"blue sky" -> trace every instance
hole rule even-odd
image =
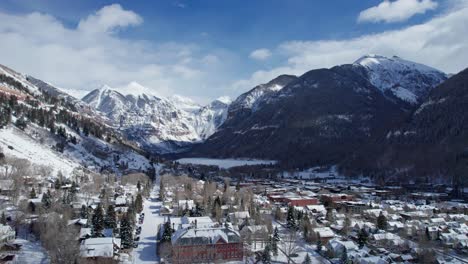
[[[348,0],[310,1],[306,0],[222,1],[174,1],[170,0],[150,1],[114,1],[92,0],[73,1],[51,0],[5,0],[0,2],[0,19],[7,22],[0,26],[0,36],[6,43],[0,43],[0,63],[40,78],[79,94],[105,84],[124,91],[134,88],[137,83],[153,93],[168,96],[177,93],[203,103],[223,95],[234,97],[260,83],[265,82],[282,73],[302,74],[308,70],[352,62],[367,53],[377,53],[389,56],[396,55],[432,66],[448,72],[455,72],[464,68],[468,57],[465,46],[467,33],[466,22],[468,6],[464,0],[395,0],[385,3],[380,0]],[[11,56],[11,49],[15,49],[21,56]],[[436,41],[433,36],[441,38]]]

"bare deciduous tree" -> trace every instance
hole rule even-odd
[[[288,230],[286,235],[280,242],[280,250],[285,254],[288,259],[288,263],[292,262],[291,261],[292,256],[296,255],[299,251],[300,248],[297,244],[298,236],[297,232],[294,230]]]

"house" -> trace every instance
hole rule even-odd
[[[331,239],[326,245],[327,250],[331,252],[334,257],[341,257],[341,256],[346,250],[347,254],[348,254],[354,251],[358,250],[358,246],[352,241],[345,241],[338,239]]]
[[[5,179],[7,180],[0,180],[0,195],[11,195],[14,191],[14,181],[9,179]]]
[[[244,222],[244,219],[249,219],[250,217],[250,215],[248,211],[241,211],[237,212],[229,213],[228,215],[230,219],[233,223],[242,223],[243,220]]]
[[[15,231],[9,226],[0,224],[0,247],[7,243],[8,243],[15,239],[16,235]]]
[[[248,243],[251,247],[251,251],[255,252],[261,250],[263,250],[269,240],[268,229],[266,225],[254,225],[250,226],[244,226],[240,232],[240,234],[244,241]]]
[[[233,229],[231,225],[219,226],[216,224],[199,226],[195,223],[178,229],[172,236],[171,242],[172,244],[172,256],[171,263],[202,263],[222,261],[239,261],[243,259],[243,244],[239,233]]]
[[[314,228],[313,231],[314,232],[319,236],[322,243],[323,244],[325,244],[335,237],[335,233],[333,232],[331,228],[327,227],[321,227],[319,228]]]
[[[104,259],[111,259],[119,252],[121,244],[121,240],[117,238],[107,237],[101,238],[89,238],[81,242],[80,249],[80,256],[89,260],[95,260],[97,264],[98,262]]]

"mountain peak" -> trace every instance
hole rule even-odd
[[[363,67],[370,82],[376,87],[383,92],[390,92],[398,98],[411,104],[417,103],[420,99],[428,94],[430,90],[439,84],[447,78],[446,74],[438,70],[426,65],[406,60],[397,56],[387,57],[381,55],[369,54],[363,56],[354,62],[352,66]]]

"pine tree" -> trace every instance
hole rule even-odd
[[[30,199],[34,199],[37,198],[37,197],[34,187],[33,187],[30,193]]]
[[[6,216],[4,212],[2,212],[0,220],[0,224],[5,225],[7,224],[7,221]]]
[[[320,253],[322,249],[322,243],[320,235],[318,233],[317,238],[316,246],[317,252],[318,252]]]
[[[115,209],[113,205],[109,205],[107,209],[106,215],[104,223],[104,226],[107,228],[116,228],[117,225],[116,220]]]
[[[43,193],[41,201],[44,208],[46,209],[50,208],[51,204],[51,199],[48,192],[44,193]]]
[[[360,248],[365,247],[363,246],[367,244],[368,235],[367,232],[363,229],[361,229],[358,234],[358,243]]]
[[[83,204],[80,211],[80,218],[83,219],[88,219],[88,207],[87,209],[86,205]]]
[[[137,182],[137,187],[139,193],[141,190],[141,185],[140,181]]]
[[[380,213],[377,219],[377,227],[382,230],[386,230],[387,228],[387,220],[385,216],[384,217],[383,212],[380,212]]]
[[[120,227],[120,231],[121,243],[123,248],[128,248],[132,247],[133,243],[132,229],[132,225],[129,218],[129,215],[126,213],[123,217],[121,221]]]
[[[164,224],[164,230],[162,235],[161,242],[171,242],[172,236],[172,230],[173,232],[170,221],[166,221]]]
[[[262,263],[268,264],[271,263],[271,249],[270,245],[267,244],[264,249],[262,253]]]
[[[55,190],[60,189],[61,185],[61,183],[59,179],[60,178],[57,178],[54,183],[54,188],[57,189]]]
[[[294,208],[291,206],[288,207],[287,218],[287,227],[291,229],[295,229],[297,228],[296,219],[294,215]]]
[[[272,253],[273,251],[274,256],[277,256],[278,254],[278,244],[280,240],[278,229],[279,228],[275,227],[274,232],[271,243]]]
[[[141,213],[141,212],[143,209],[143,202],[142,195],[139,193],[138,193],[135,200],[135,209],[137,213]]]
[[[306,264],[311,264],[312,262],[310,257],[309,254],[306,254],[304,261],[301,263]]]
[[[96,208],[93,213],[92,220],[92,233],[94,237],[100,236],[101,235],[104,228],[104,218],[103,211],[100,203],[98,205]]]

